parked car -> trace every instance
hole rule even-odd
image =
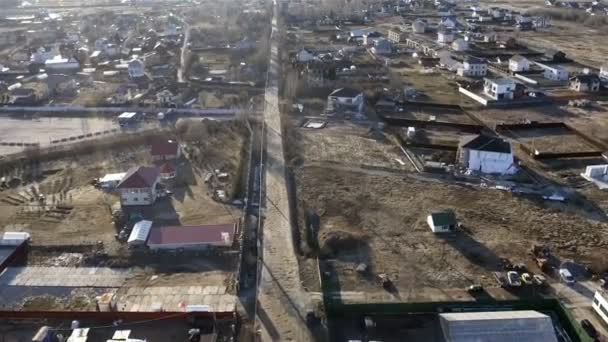
[[[576,281],[569,270],[565,268],[561,268],[559,271],[560,278],[567,284],[574,284]]]
[[[580,324],[587,334],[589,336],[594,339],[597,339],[598,337],[598,333],[596,329],[590,321],[586,319],[584,319],[580,321]]]
[[[510,271],[507,273],[507,277],[509,285],[513,287],[517,287],[521,286],[521,279],[518,273],[514,271]]]
[[[532,276],[528,273],[524,273],[521,275],[521,279],[523,283],[528,284],[528,285],[533,284],[533,280]]]
[[[540,275],[534,275],[533,278],[533,283],[538,286],[542,286],[546,284],[546,279],[544,276]]]
[[[508,282],[507,278],[503,272],[495,272],[493,273],[496,280],[500,287],[504,287],[508,286]]]
[[[472,284],[474,285],[470,285],[467,289],[467,292],[472,293],[470,294],[482,292],[483,290],[483,286],[479,284]]]

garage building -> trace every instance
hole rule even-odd
[[[446,313],[440,314],[440,322],[444,336],[447,342],[511,342],[515,341],[538,342],[557,342],[555,331],[550,317],[537,311],[527,310],[520,311],[473,312],[461,313]]]

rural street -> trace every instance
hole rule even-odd
[[[0,112],[11,113],[24,112],[43,113],[112,113],[119,114],[125,112],[133,112],[158,113],[171,111],[172,113],[179,114],[219,119],[232,119],[237,115],[242,113],[242,109],[207,109],[185,108],[178,108],[132,107],[94,107],[72,106],[42,106],[38,107],[16,106],[0,106]]]
[[[256,315],[256,321],[262,341],[299,341],[304,342],[313,340],[305,319],[307,310],[311,307],[310,298],[301,285],[298,261],[295,252],[293,237],[293,224],[291,220],[290,207],[283,150],[282,129],[278,94],[279,76],[279,68],[278,5],[275,0],[272,27],[269,68],[265,96],[264,126],[266,141],[266,155],[264,160],[266,185],[265,210],[265,218],[261,233],[263,241],[262,245],[261,276],[258,293],[258,303]]]

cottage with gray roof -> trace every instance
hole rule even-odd
[[[511,144],[507,141],[495,136],[483,134],[475,136],[467,136],[462,138],[459,145],[458,154],[458,160],[460,165],[469,172],[473,173],[506,175],[516,173],[517,169],[512,151]]]

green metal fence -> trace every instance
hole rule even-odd
[[[563,330],[569,335],[573,342],[592,342],[572,315],[557,299],[539,299],[521,300],[501,301],[451,302],[419,302],[385,303],[346,304],[338,299],[325,297],[325,307],[329,320],[333,318],[345,316],[370,315],[397,315],[451,312],[468,312],[514,310],[534,310],[546,313],[551,313],[557,317]]]

